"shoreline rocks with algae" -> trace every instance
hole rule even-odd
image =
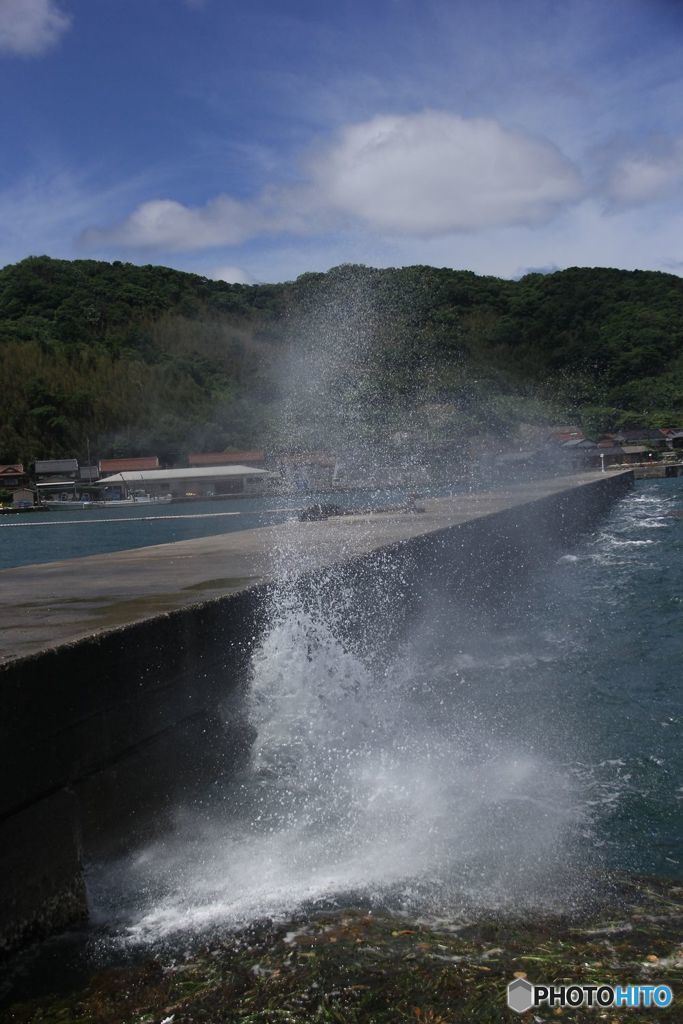
[[[131,965],[98,969],[78,991],[5,1006],[0,1019],[8,1024],[251,1024],[458,1024],[463,1021],[490,1024],[516,1019],[526,1024],[559,1020],[613,1024],[644,1020],[666,1024],[683,1019],[681,923],[683,887],[666,880],[634,879],[620,883],[611,903],[579,917],[522,919],[492,916],[465,923],[431,925],[406,917],[350,909],[318,913],[282,924],[262,923],[238,933],[212,935],[185,948],[159,950]],[[506,985],[517,974],[533,982],[622,984],[663,982],[674,988],[674,1003],[667,1009],[616,1009],[536,1010],[517,1017],[506,1006]]]

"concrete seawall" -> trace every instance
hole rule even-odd
[[[556,555],[593,527],[632,484],[632,472],[541,481],[494,492],[429,501],[423,514],[396,513],[350,516],[319,523],[303,523],[1,572],[0,613],[16,615],[17,605],[33,611],[24,624],[6,632],[0,676],[3,712],[0,734],[0,949],[7,950],[87,916],[82,861],[114,854],[161,827],[172,806],[219,778],[228,778],[251,741],[241,710],[249,657],[264,627],[279,571],[296,568],[288,578],[305,599],[325,607],[344,590],[344,629],[359,642],[369,633],[389,639],[438,592],[450,591],[469,603],[504,599],[524,572]]]

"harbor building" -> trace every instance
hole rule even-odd
[[[36,460],[33,469],[35,479],[38,484],[53,484],[57,486],[64,483],[71,484],[77,480],[79,467],[78,460],[74,458],[66,458],[64,459]]]
[[[152,497],[170,496],[179,500],[258,496],[262,494],[264,483],[271,475],[266,471],[243,465],[229,465],[210,467],[193,467],[170,469],[145,469],[121,472],[102,478],[96,486],[107,500],[120,499],[132,494],[144,492]]]
[[[64,459],[36,460],[33,469],[35,484],[40,504],[46,499],[52,499],[63,501],[80,499],[82,486],[79,477],[79,464],[77,459],[73,458]]]

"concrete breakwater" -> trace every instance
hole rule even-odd
[[[635,479],[672,478],[683,476],[683,463],[677,463],[669,464],[661,462],[657,462],[652,464],[642,464],[634,467],[634,473]]]
[[[1,573],[6,614],[22,603],[29,626],[11,631],[2,670],[3,717],[1,934],[5,948],[87,914],[81,868],[83,859],[107,856],[163,824],[164,811],[213,780],[227,776],[250,744],[239,710],[249,659],[267,614],[269,597],[282,582],[275,578],[272,551],[287,547],[286,567],[296,577],[293,585],[311,601],[326,603],[340,588],[346,593],[343,628],[361,640],[368,630],[388,637],[427,604],[431,592],[451,588],[471,602],[506,599],[519,575],[578,539],[631,484],[631,473],[555,479],[477,495],[430,500],[421,514],[391,512],[275,528]],[[198,604],[201,593],[212,598]]]

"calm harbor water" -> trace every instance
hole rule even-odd
[[[315,502],[329,502],[343,508],[388,503],[397,499],[397,492],[364,492],[288,496],[277,496],[262,498],[188,502],[166,505],[140,505],[127,508],[103,508],[73,511],[34,512],[0,517],[0,569],[29,564],[35,564],[185,540],[269,525],[284,521]]]

